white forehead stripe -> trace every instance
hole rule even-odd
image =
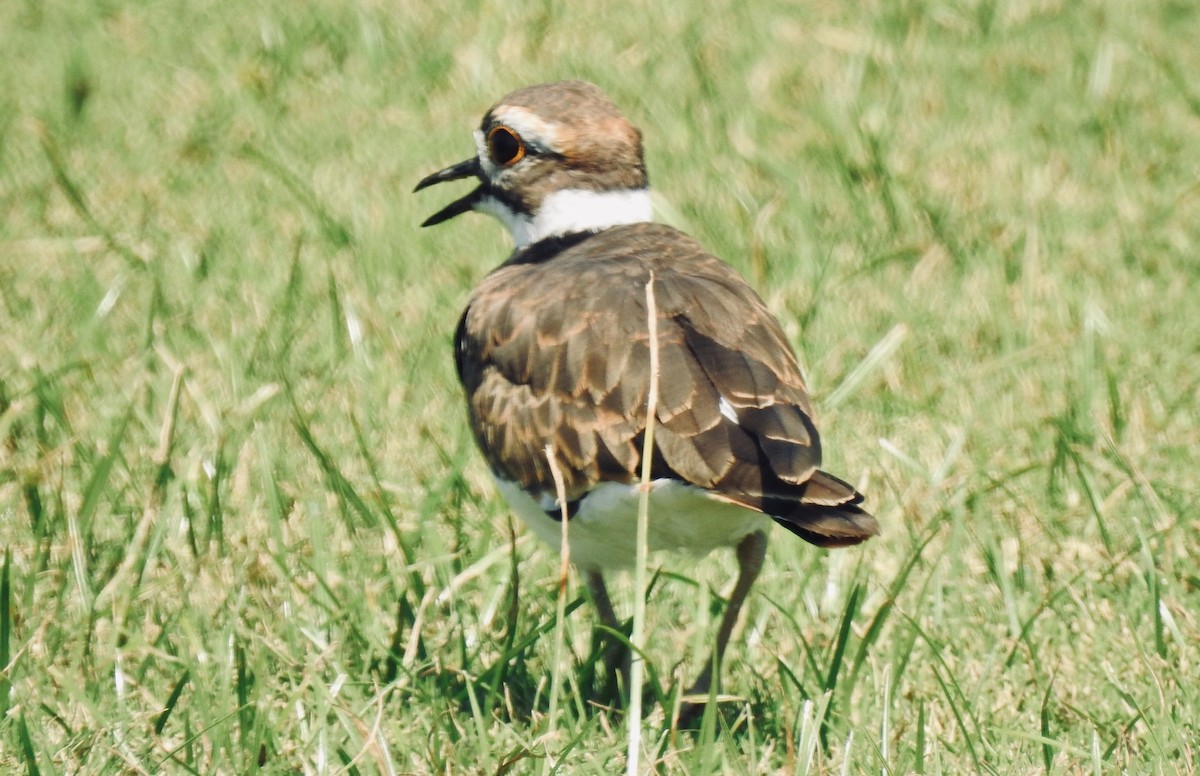
[[[494,119],[512,129],[527,143],[535,143],[551,151],[560,152],[559,133],[558,125],[547,121],[527,109],[517,106],[501,106],[491,113]]]

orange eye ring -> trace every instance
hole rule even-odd
[[[525,156],[526,150],[525,145],[517,133],[505,126],[499,125],[489,131],[487,138],[487,145],[489,156],[496,165],[503,167],[513,166]]]

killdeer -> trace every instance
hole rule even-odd
[[[639,477],[651,376],[646,283],[653,277],[660,376],[655,418],[648,549],[683,550],[700,557],[719,547],[735,547],[739,573],[718,630],[713,656],[688,693],[707,694],[747,595],[761,569],[772,522],[821,547],[853,546],[879,533],[876,520],[860,506],[863,496],[847,483],[821,470],[821,447],[806,386],[787,338],[761,299],[738,273],[677,229],[653,223],[640,134],[596,85],[577,80],[525,87],[504,97],[487,112],[475,134],[475,156],[421,179],[416,190],[447,181],[474,178],[479,185],[423,222],[434,226],[470,210],[491,214],[507,226],[516,250],[475,288],[455,331],[455,365],[467,399],[471,428],[506,500],[536,534],[559,551],[563,516],[567,515],[570,559],[583,573],[602,622],[613,629],[619,626],[601,574],[634,563]],[[558,499],[554,470],[560,471],[567,504]]]

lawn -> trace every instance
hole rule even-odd
[[[427,231],[417,226],[459,190],[409,193],[420,177],[472,153],[471,130],[495,99],[522,85],[573,76],[598,82],[644,132],[659,218],[692,233],[746,275],[779,317],[809,377],[830,468],[859,485],[884,533],[863,547],[824,553],[778,530],[725,665],[724,702],[702,733],[673,733],[664,720],[675,690],[703,663],[736,566],[727,552],[704,561],[654,556],[647,604],[650,675],[642,761],[662,773],[1188,773],[1200,771],[1200,398],[1200,6],[1190,0],[867,2],[422,3],[44,2],[9,0],[0,10],[0,771],[32,773],[614,773],[625,767],[627,719],[607,700],[586,590],[572,577],[556,652],[559,558],[514,523],[473,446],[453,368],[450,336],[470,289],[511,247],[499,225],[476,215]],[[631,580],[619,576],[613,589],[621,616],[633,611]]]

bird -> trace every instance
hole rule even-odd
[[[684,695],[706,698],[716,682],[738,616],[764,564],[768,531],[775,524],[824,549],[856,545],[880,533],[877,520],[862,507],[864,496],[847,482],[821,469],[821,446],[811,400],[794,351],[775,316],[742,276],[685,233],[654,220],[641,134],[597,85],[571,80],[527,86],[505,95],[487,111],[474,134],[475,154],[422,179],[413,191],[466,178],[478,185],[422,222],[428,228],[473,210],[496,217],[510,232],[515,250],[472,291],[454,333],[454,365],[465,396],[470,428],[505,500],[534,533],[559,552],[566,518],[569,557],[584,579],[602,626],[618,631],[619,625],[604,575],[634,564],[643,444],[651,421],[648,551],[673,550],[698,559],[723,546],[734,548],[739,570],[718,628],[709,662]],[[654,419],[648,418],[653,327],[658,368]]]

